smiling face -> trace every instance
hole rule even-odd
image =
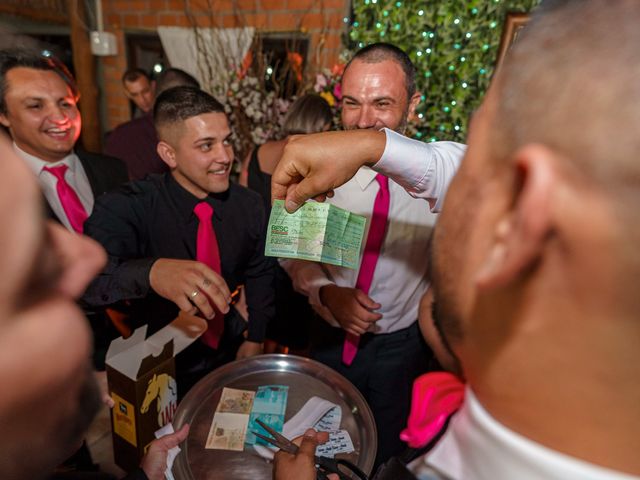
[[[420,98],[420,94],[414,94],[410,100],[407,93],[404,73],[401,66],[395,60],[385,60],[375,63],[369,63],[359,60],[354,60],[345,71],[342,81],[342,96],[343,94],[341,117],[345,129],[365,129],[372,128],[379,129],[386,127],[401,133],[405,130],[408,116],[412,114]]]
[[[204,198],[210,193],[218,193],[226,191],[229,187],[229,176],[234,157],[234,153],[230,140],[231,131],[225,113],[214,112],[197,115],[184,120],[163,126],[159,131],[160,141],[158,147],[158,152],[162,159],[168,164],[175,179],[181,186],[198,198]]]
[[[69,87],[60,76],[53,71],[19,67],[7,71],[6,76],[7,90],[5,95],[6,113],[0,115],[0,123],[8,128],[14,141],[22,150],[47,162],[55,162],[61,160],[71,152],[80,134],[81,128],[81,117],[76,105],[76,101]]]
[[[6,387],[0,397],[0,427],[3,433],[0,443],[0,478],[39,478],[76,449],[99,404],[99,397],[90,365],[91,335],[87,321],[75,301],[85,290],[88,283],[102,267],[106,259],[104,252],[95,242],[83,236],[72,234],[59,225],[45,224],[40,193],[34,177],[23,161],[16,156],[8,140],[0,134],[0,155],[3,160],[3,174],[0,178],[0,236],[0,273],[4,280],[0,286],[0,383]]]

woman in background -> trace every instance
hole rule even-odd
[[[285,118],[283,127],[285,138],[268,142],[256,147],[248,154],[243,163],[239,178],[239,183],[259,193],[263,198],[267,207],[267,211],[270,211],[271,199],[271,176],[281,158],[283,150],[289,136],[293,135],[315,133],[330,130],[332,118],[331,108],[325,99],[315,94],[306,94],[297,99],[290,107]]]
[[[330,129],[332,118],[331,108],[325,99],[315,94],[306,94],[295,101],[291,106],[285,118],[283,128],[286,136],[281,140],[269,141],[253,149],[243,162],[239,183],[259,193],[263,198],[268,213],[271,209],[271,176],[281,157],[289,135],[316,133]],[[280,346],[280,351],[286,353],[291,349],[298,351],[304,350],[308,347],[309,324],[314,313],[306,297],[295,292],[287,273],[278,266],[276,272],[276,316],[267,329],[267,338],[277,345],[265,343],[265,354],[274,351]]]

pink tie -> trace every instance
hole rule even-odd
[[[373,213],[361,264],[355,287],[367,294],[370,289],[375,269],[383,242],[385,233],[390,203],[390,197],[388,183],[388,178],[378,173],[375,178],[380,187],[375,199],[373,207]],[[350,366],[357,353],[360,339],[360,336],[348,333],[347,332],[343,348],[342,360],[345,365]]]
[[[83,225],[88,216],[86,211],[77,194],[65,179],[65,174],[69,167],[65,164],[54,167],[45,167],[42,169],[57,177],[56,189],[64,211],[72,228],[79,233],[83,233]]]
[[[407,428],[401,432],[400,438],[414,448],[420,448],[426,445],[441,431],[449,417],[461,407],[464,399],[464,384],[455,376],[447,372],[432,372],[419,377],[414,381],[411,408]]]
[[[212,224],[213,209],[207,202],[200,202],[195,206],[194,211],[199,220],[199,224],[197,233],[196,256],[196,260],[201,262],[208,266],[217,273],[221,274],[221,265],[219,249],[217,239]],[[224,327],[224,316],[214,305],[215,317],[208,321],[208,328],[202,336],[203,343],[217,350]]]

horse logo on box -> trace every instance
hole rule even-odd
[[[149,381],[145,396],[140,411],[142,414],[146,413],[154,400],[156,400],[156,407],[158,414],[158,426],[162,427],[172,420],[177,408],[177,388],[176,381],[169,375],[165,373],[158,375],[154,375]]]

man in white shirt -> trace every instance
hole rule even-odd
[[[388,182],[389,208],[382,246],[379,251],[368,293],[362,279],[366,256],[362,256],[359,270],[297,260],[283,260],[282,265],[291,277],[296,290],[308,296],[312,306],[321,318],[311,329],[311,356],[339,372],[358,387],[372,409],[378,432],[377,465],[400,453],[407,446],[398,437],[406,423],[414,378],[428,370],[432,355],[420,333],[417,322],[419,300],[429,287],[426,277],[428,258],[425,254],[436,218],[426,203],[411,196],[398,184]],[[385,127],[403,133],[408,119],[420,100],[420,93],[415,90],[415,67],[403,51],[390,44],[378,43],[366,47],[357,52],[345,69],[342,80],[342,122],[345,129],[380,129]],[[337,189],[331,203],[368,218],[365,245],[372,227],[372,213],[381,188],[372,169],[365,167],[358,170],[354,178]],[[344,361],[343,354],[346,333],[359,336],[357,353],[350,364]],[[439,142],[441,152],[457,160],[463,156],[463,146],[449,142]]]
[[[640,122],[640,94],[638,89],[640,12],[634,0],[571,0],[545,3],[514,46],[470,127],[468,152],[452,182],[434,235],[432,277],[435,296],[435,322],[446,344],[459,361],[467,383],[465,403],[435,447],[408,467],[417,478],[483,479],[627,479],[640,477],[640,363],[637,283],[640,278],[637,241],[640,237],[638,137],[633,126]],[[371,163],[395,148],[397,141],[379,132],[348,136],[363,149],[324,170],[330,156],[328,149],[340,148],[344,133],[321,137],[325,146],[322,164],[297,155],[299,147],[308,153],[318,138],[293,142],[273,176],[275,198],[289,197],[291,208],[307,197],[328,191],[355,172],[355,164]],[[441,183],[451,173],[446,165],[425,151],[421,158],[408,159],[401,167],[385,159],[374,165],[435,202],[443,192]],[[315,478],[308,454],[315,449],[316,434],[309,432],[297,457],[281,453],[276,461],[276,480]],[[311,172],[302,184],[300,172]]]

